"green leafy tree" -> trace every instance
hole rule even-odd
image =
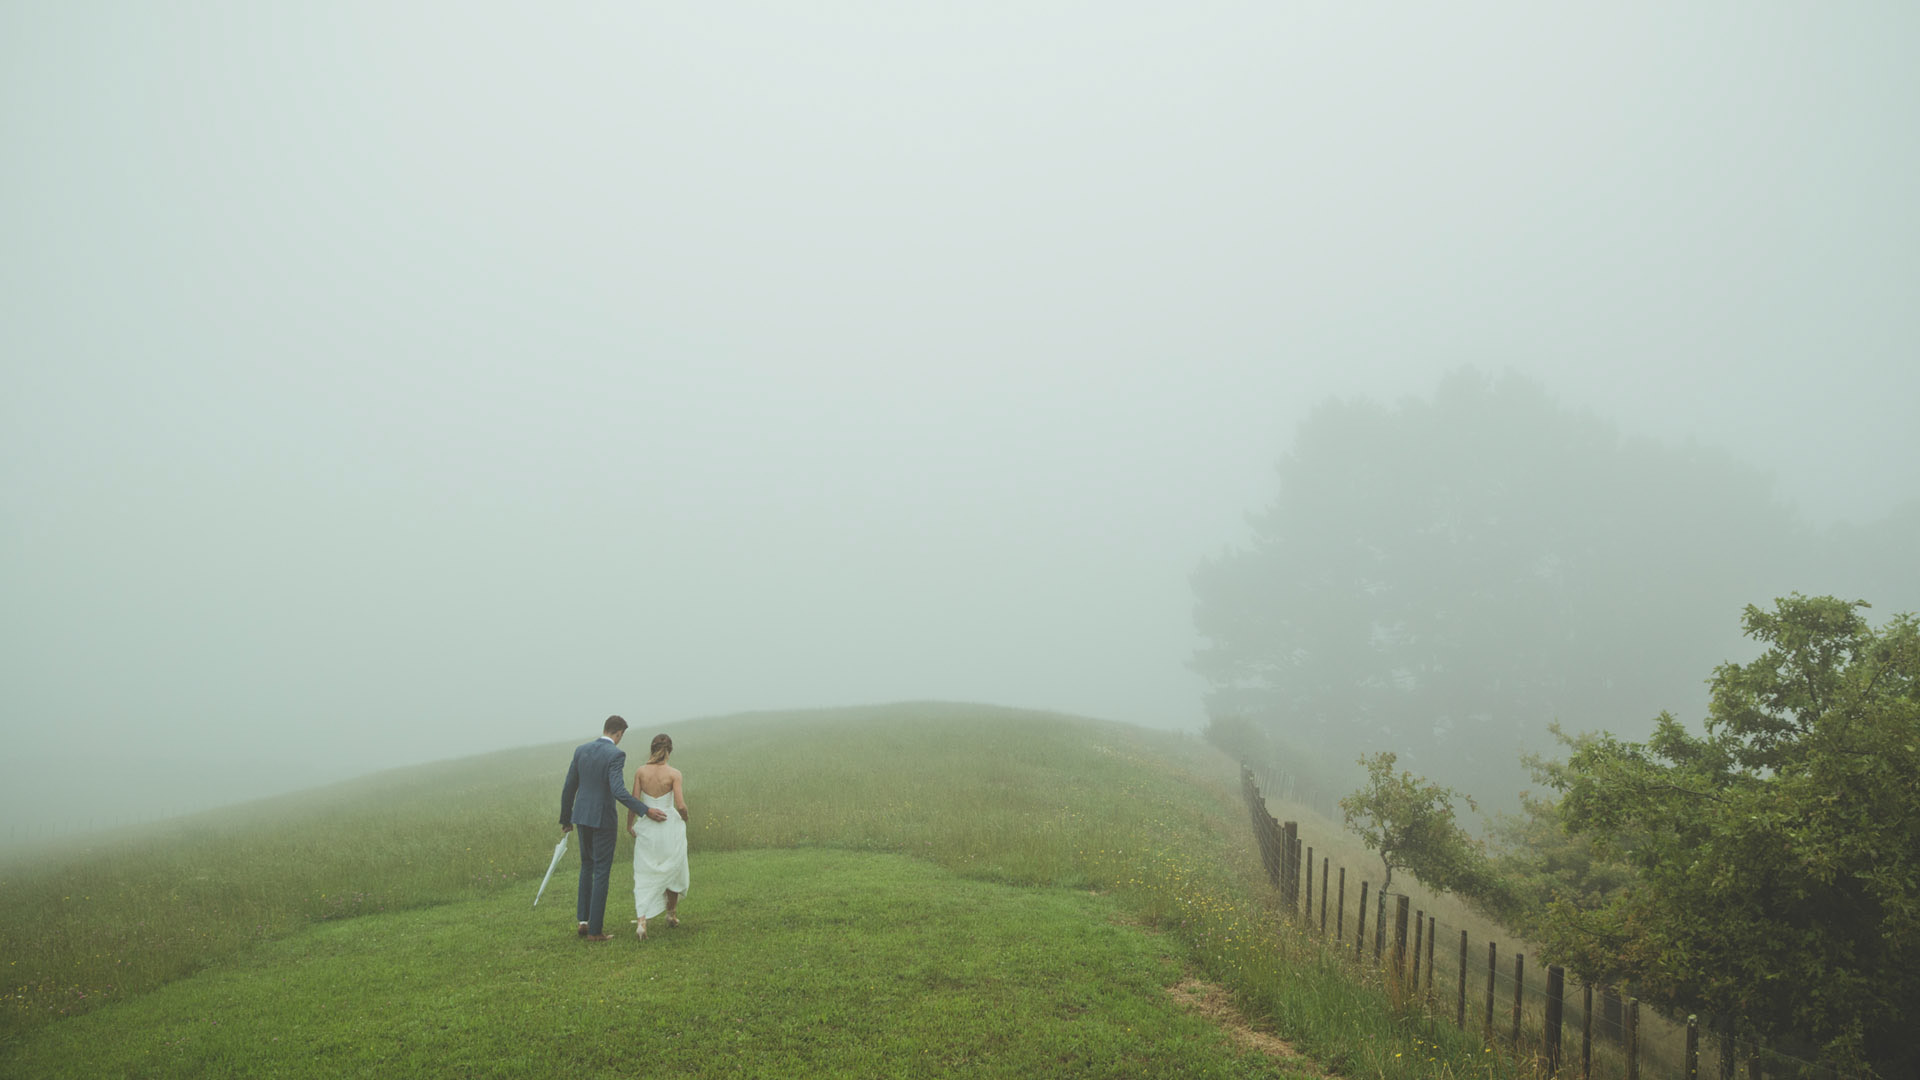
[[[1692,735],[1668,713],[1645,744],[1597,735],[1573,752],[1559,778],[1564,826],[1633,866],[1635,882],[1590,911],[1562,899],[1545,924],[1549,949],[1594,981],[1632,980],[1641,996],[1675,1011],[1738,1016],[1763,1038],[1810,1038],[1835,1063],[1898,1078],[1920,1074],[1920,1042],[1911,1030],[1920,989],[1920,632],[1913,615],[1897,616],[1875,631],[1859,612],[1867,604],[1794,594],[1767,611],[1748,606],[1742,625],[1765,651],[1749,664],[1724,664],[1715,670],[1704,736]]]
[[[1390,887],[1395,869],[1406,869],[1431,888],[1476,894],[1485,889],[1485,858],[1478,845],[1455,821],[1454,801],[1460,800],[1476,811],[1474,800],[1406,771],[1395,773],[1396,754],[1381,752],[1360,759],[1367,772],[1367,785],[1339,802],[1348,827],[1382,858],[1384,873],[1383,889]]]

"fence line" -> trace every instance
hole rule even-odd
[[[1339,795],[1324,788],[1310,780],[1282,768],[1270,766],[1261,770],[1260,778],[1276,799],[1307,807],[1327,818],[1337,817]],[[1243,773],[1248,767],[1242,764]]]
[[[1389,892],[1360,877],[1352,939],[1346,939],[1347,869],[1323,857],[1317,872],[1321,888],[1315,912],[1313,848],[1303,846],[1297,822],[1274,819],[1252,771],[1242,764],[1242,786],[1266,877],[1296,926],[1308,933],[1318,932],[1336,954],[1348,957],[1366,977],[1379,977],[1395,1000],[1467,1032],[1470,1012],[1485,1046],[1503,1048],[1512,1059],[1547,1077],[1567,1076],[1590,1080],[1700,1080],[1704,1070],[1731,1080],[1744,1068],[1748,1080],[1770,1077],[1840,1080],[1835,1069],[1763,1047],[1730,1016],[1711,1021],[1691,1016],[1677,1023],[1641,1011],[1641,1003],[1621,988],[1581,983],[1573,993],[1564,969],[1551,964],[1529,975],[1526,953],[1511,949],[1504,965],[1500,943],[1487,940],[1484,985],[1476,1001],[1469,932],[1411,907],[1411,896]],[[1336,872],[1339,880],[1329,932],[1327,883]],[[1457,951],[1439,946],[1443,933],[1450,944],[1457,938]]]

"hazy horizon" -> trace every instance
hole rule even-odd
[[[644,729],[733,712],[915,700],[977,701],[1188,730],[1202,723],[1189,576],[1202,559],[1245,540],[1298,424],[1328,397],[1415,398],[1459,367],[1516,372],[1637,436],[1716,446],[1762,469],[1811,523],[1870,522],[1920,495],[1920,303],[1920,75],[1905,56],[1920,10],[1890,3],[1819,9],[1630,4],[1576,11],[1494,3],[1421,11],[989,4],[943,9],[824,5],[268,9],[234,2],[179,9],[76,3],[0,9],[0,273],[5,759],[0,810],[13,822],[139,820],[400,765],[589,735],[614,711]]]

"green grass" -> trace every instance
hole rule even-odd
[[[1180,977],[1177,949],[1124,923],[1114,899],[1079,890],[1021,889],[969,880],[901,856],[833,851],[762,851],[710,855],[699,863],[680,929],[656,929],[647,942],[582,943],[572,934],[571,903],[530,911],[519,892],[407,912],[323,924],[248,953],[244,960],[43,1031],[7,1063],[12,1075],[197,1077],[450,1075],[482,1077],[664,1073],[688,1076],[1120,1076],[1273,1077],[1289,1075],[1262,1055],[1236,1053],[1217,1028],[1176,1004],[1162,988]]]
[[[1186,970],[1227,987],[1243,1011],[1329,1069],[1351,1076],[1501,1075],[1500,1064],[1407,1013],[1278,917],[1260,875],[1233,764],[1194,738],[1079,719],[973,706],[907,705],[728,718],[675,725],[676,763],[687,773],[694,875],[688,930],[631,963],[681,964],[685,1040],[713,1040],[736,1017],[753,1044],[729,1052],[767,1073],[886,1075],[922,1050],[931,1075],[1192,1075],[1201,1062],[1216,1075],[1264,1075],[1278,1065],[1228,1049],[1217,1028],[1203,1041],[1163,990]],[[285,984],[255,1036],[368,999],[357,1021],[315,1029],[326,1058],[352,1071],[402,1068],[420,1075],[517,1075],[510,1045],[538,1046],[542,1062],[588,1061],[587,1075],[627,1071],[632,1062],[573,1047],[570,1013],[591,1010],[575,984],[593,981],[599,963],[523,911],[554,842],[559,781],[568,749],[568,742],[415,769],[93,842],[91,851],[0,866],[0,936],[10,981],[0,1005],[0,1075],[42,1075],[49,1062],[96,1074],[170,1075],[167,1053],[200,1055],[179,1070],[245,1075],[259,1039],[224,1035],[265,985]],[[563,869],[547,899],[565,930],[572,884]],[[266,1071],[291,1075],[315,1053],[313,1039]],[[1080,1001],[1062,1027],[1044,1001]],[[624,960],[604,969],[611,986],[632,977]],[[836,881],[854,883],[840,900],[819,893]]]

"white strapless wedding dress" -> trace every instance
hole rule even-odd
[[[666,821],[658,822],[644,816],[637,819],[633,859],[635,900],[638,917],[651,918],[665,911],[667,890],[685,896],[689,885],[686,825],[674,807],[672,792],[656,797],[642,793],[639,799],[648,806],[661,808],[668,815]]]

